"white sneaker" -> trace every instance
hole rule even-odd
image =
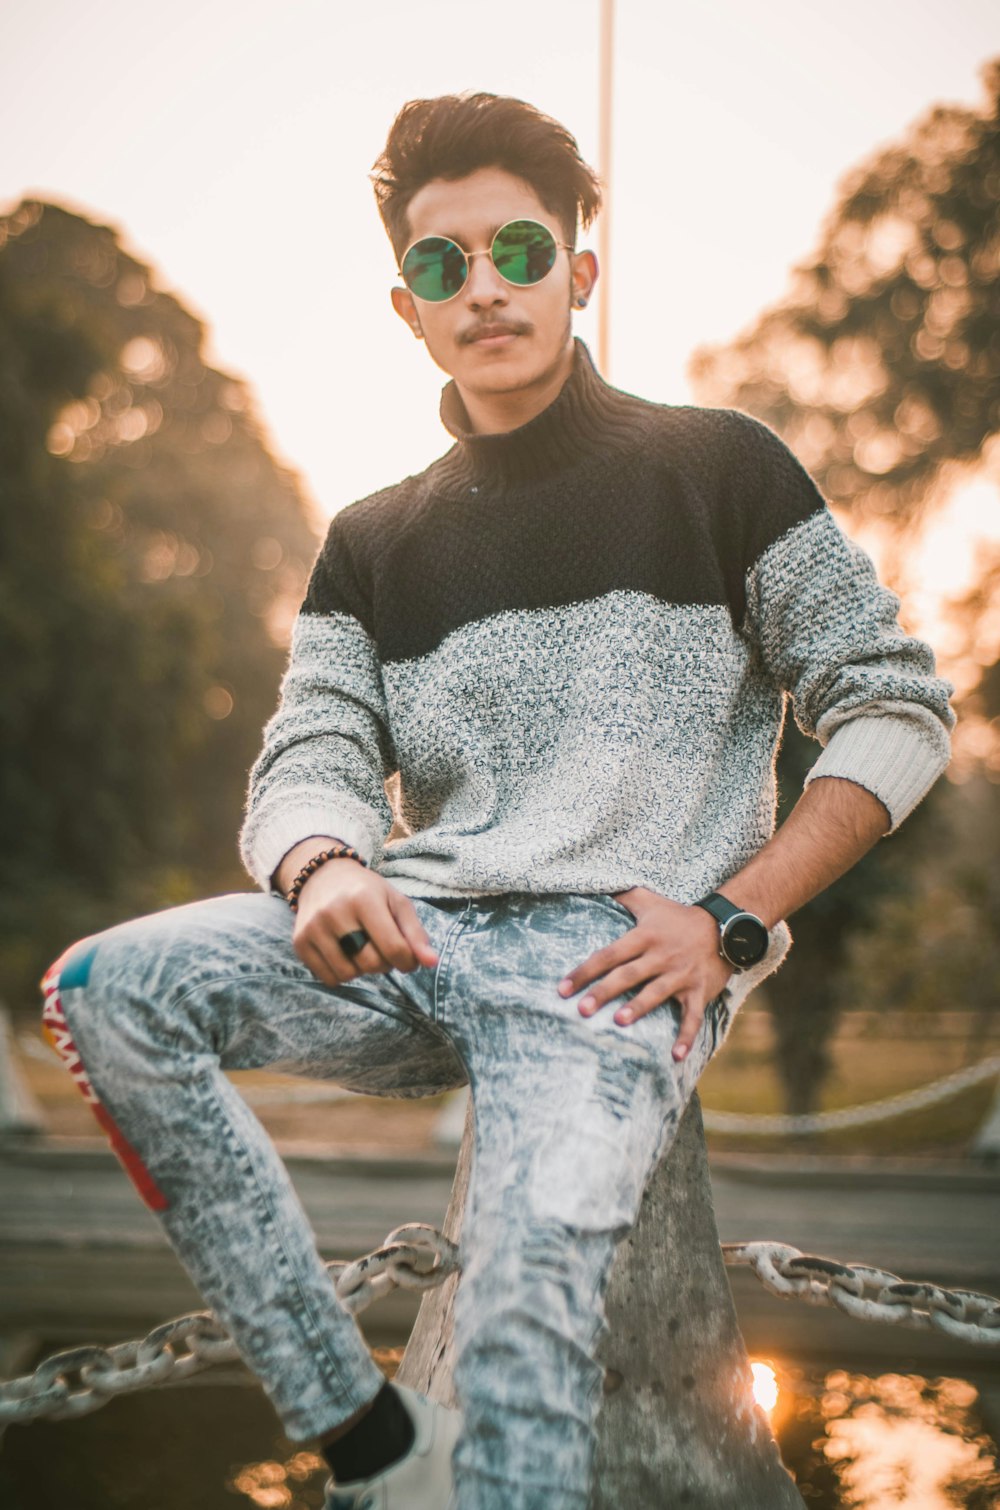
[[[462,1427],[461,1413],[435,1402],[406,1386],[393,1383],[415,1426],[415,1439],[408,1453],[380,1474],[368,1479],[333,1484],[332,1480],[327,1483],[324,1510],[454,1510],[451,1456]]]

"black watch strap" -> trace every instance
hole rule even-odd
[[[733,917],[745,911],[717,892],[711,891],[694,904],[710,912],[722,927]]]
[[[713,891],[708,893],[694,904],[709,912],[718,922],[720,930],[720,955],[737,970],[742,970],[759,961],[768,950],[769,934],[765,924],[759,917],[736,905],[718,892]],[[737,931],[729,926],[738,920],[739,942],[732,935]],[[746,936],[749,929],[750,938]]]

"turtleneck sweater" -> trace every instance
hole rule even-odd
[[[424,471],[340,509],[331,522],[298,613],[278,703],[250,777],[239,850],[249,874],[267,891],[283,855],[306,837],[329,834],[355,846],[373,869],[409,896],[456,897],[514,892],[608,894],[641,885],[686,904],[723,885],[770,839],[776,816],[775,758],[787,697],[799,727],[822,747],[806,781],[823,776],[851,779],[880,798],[896,829],[948,764],[954,715],[930,648],[898,624],[899,599],[879,583],[871,558],[843,534],[810,474],[771,427],[738,409],[652,403],[613,387],[599,375],[584,342],[575,339],[573,370],[554,400],[528,423],[502,434],[475,433],[454,381],[443,389],[440,415],[455,444]],[[764,962],[733,979],[732,1008],[781,961],[791,937],[779,923]]]

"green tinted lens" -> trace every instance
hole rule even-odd
[[[425,237],[409,248],[401,266],[401,274],[409,290],[424,301],[437,302],[449,299],[459,292],[466,280],[468,266],[464,252],[456,243],[444,237]]]
[[[526,286],[540,282],[553,267],[556,258],[557,246],[555,239],[546,227],[535,221],[521,220],[512,222],[501,228],[493,242],[492,257],[496,268],[504,278],[515,285]]]

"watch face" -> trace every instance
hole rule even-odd
[[[737,967],[745,968],[758,962],[766,952],[768,941],[767,931],[759,920],[748,914],[742,914],[732,919],[725,927],[722,938],[723,949],[727,959]]]

